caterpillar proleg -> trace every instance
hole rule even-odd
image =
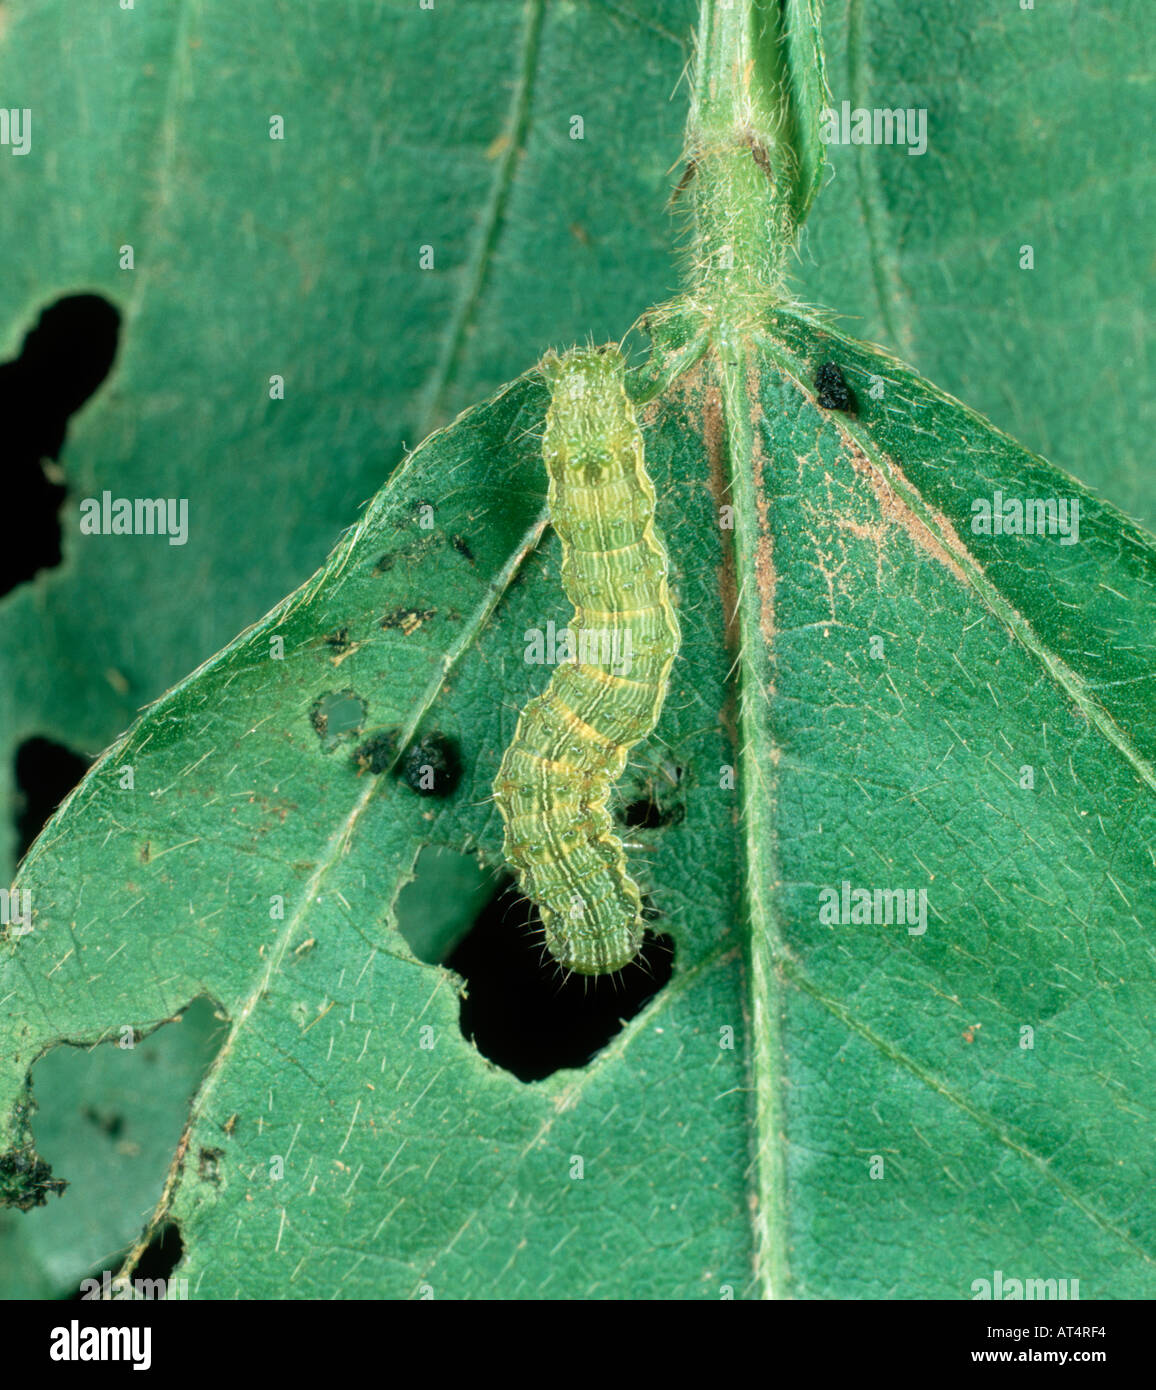
[[[645,467],[643,439],[624,385],[624,362],[618,350],[582,349],[543,362],[552,387],[542,451],[549,479],[549,513],[562,544],[562,585],[574,607],[569,658],[559,664],[545,692],[526,703],[495,780],[494,795],[505,825],[504,855],[517,871],[522,891],[539,906],[548,952],[563,968],[585,975],[612,973],[629,963],[639,951],[644,933],[640,891],[628,871],[624,847],[614,832],[607,805],[612,787],[624,771],[631,748],[656,728],[681,635],[669,588],[667,552],[654,523],[655,491]]]

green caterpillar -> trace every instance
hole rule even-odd
[[[644,931],[639,888],[628,873],[624,846],[614,833],[607,805],[611,788],[622,774],[631,748],[656,728],[681,635],[668,584],[668,555],[654,522],[655,490],[645,468],[642,436],[624,385],[624,361],[617,349],[585,349],[547,358],[542,366],[553,388],[542,449],[549,478],[549,511],[563,548],[562,584],[576,611],[569,627],[570,647],[544,693],[527,702],[494,782],[494,795],[505,825],[504,855],[517,871],[523,893],[539,906],[548,952],[564,969],[587,975],[611,973],[631,962],[641,946]]]

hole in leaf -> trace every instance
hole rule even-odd
[[[182,1257],[183,1245],[178,1226],[172,1222],[166,1222],[157,1231],[143,1253],[133,1272],[133,1280],[168,1280]]]
[[[123,1254],[111,1263],[116,1267],[85,1277],[71,1294],[71,1301],[87,1301],[107,1297],[115,1299],[129,1297],[129,1282],[136,1297],[155,1302],[168,1297],[176,1298],[187,1297],[187,1281],[179,1281],[175,1287],[166,1287],[183,1253],[183,1244],[177,1223],[167,1222],[161,1226],[144,1251],[131,1276],[123,1281],[116,1271],[122,1262]]]
[[[116,355],[120,321],[119,312],[102,296],[86,294],[66,297],[47,307],[24,341],[19,358],[0,364],[0,418],[4,423],[6,469],[3,476],[7,515],[18,519],[18,525],[9,527],[0,554],[0,596],[61,561],[61,529],[58,511],[67,491],[61,470],[56,466],[65,438],[68,420],[92,395],[106,378]]]
[[[364,725],[366,713],[366,701],[350,688],[338,691],[327,692],[315,700],[310,711],[310,721],[321,742],[323,752],[330,753],[343,740],[349,739],[358,733]]]
[[[617,817],[621,824],[629,828],[648,829],[656,829],[669,825],[680,823],[685,817],[685,805],[678,803],[666,807],[651,797],[630,802],[618,812]]]
[[[162,1193],[189,1114],[189,1105],[228,1033],[217,1006],[202,996],[165,1024],[142,1038],[129,1020],[114,1026],[111,1038],[98,1046],[71,1044],[54,1047],[35,1063],[32,1073],[35,1108],[30,1119],[36,1151],[69,1186],[61,1199],[29,1214],[25,1228],[30,1246],[37,1250],[52,1285],[43,1296],[76,1297],[88,1291],[80,1281],[114,1279]],[[181,1257],[175,1228],[155,1242],[155,1257],[171,1266]],[[230,1131],[223,1127],[214,1144],[228,1151]],[[134,1278],[159,1277],[145,1264],[137,1268]],[[197,1154],[186,1157],[195,1171]]]
[[[636,783],[636,793],[631,800],[613,810],[618,823],[629,829],[653,830],[680,823],[685,819],[686,809],[679,792],[684,770],[670,761],[663,761],[651,769],[647,775]]]
[[[419,854],[414,869],[414,877],[399,893],[395,909],[398,928],[416,957],[427,964],[444,963],[471,928],[493,893],[493,874],[481,866],[477,857],[440,846],[426,845]]]
[[[582,1068],[669,982],[673,967],[673,942],[647,931],[641,957],[614,976],[592,977],[571,975],[566,979],[543,950],[541,925],[533,905],[521,896],[511,880],[493,896],[472,929],[444,962],[464,977],[467,993],[461,1004],[461,1029],[484,1056],[525,1082],[542,1080],[562,1068]]]
[[[15,821],[18,837],[17,857],[22,858],[56,808],[89,769],[90,760],[47,738],[33,737],[19,746],[15,760],[15,772],[18,791]]]

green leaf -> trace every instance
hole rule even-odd
[[[31,153],[21,159],[0,147],[4,276],[0,277],[0,358],[14,360],[45,306],[80,291],[103,294],[123,316],[114,371],[71,427],[64,457],[63,562],[2,600],[0,643],[11,658],[0,695],[0,795],[11,800],[14,752],[38,735],[95,756],[140,710],[303,581],[409,447],[531,365],[549,345],[617,334],[674,284],[666,170],[680,146],[686,108],[669,96],[688,55],[694,6],[687,0],[652,0],[627,11],[501,0],[420,8],[411,0],[391,0],[351,14],[338,5],[307,15],[221,0],[193,7],[50,4],[14,7],[0,26],[0,86],[7,102],[33,110]],[[80,535],[80,501],[112,497],[179,497],[189,501],[189,542]],[[14,865],[12,825],[3,821],[0,851]],[[285,118],[285,140],[270,140],[270,116]],[[270,400],[270,376],[284,376],[284,400]],[[422,246],[434,246],[434,270],[419,268]],[[570,138],[573,114],[584,117],[584,139]],[[134,248],[134,269],[120,269],[124,245]]]
[[[0,1266],[0,1298],[70,1297],[82,1276],[113,1273],[157,1205],[184,1126],[194,1086],[221,1042],[221,1026],[202,1000],[179,1021],[137,1041],[127,1029],[114,1041],[90,1050],[63,1046],[50,1052],[34,1068],[38,1151],[57,1173],[67,1174],[68,1192],[33,1212],[0,1212],[0,1233],[5,1257]]]
[[[787,1135],[762,1149],[766,1263],[781,1290],[812,1297],[969,1297],[997,1268],[1019,1277],[1080,1279],[1081,1297],[1149,1296],[1153,1288],[1152,1230],[1143,1194],[1154,1177],[1150,1133],[1153,859],[1152,645],[1143,617],[1156,581],[1153,541],[1090,493],[894,361],[792,314],[778,313],[759,337],[758,380],[740,383],[762,407],[754,425],[740,413],[727,420],[736,482],[738,572],[759,579],[742,595],[741,631],[774,625],[768,649],[744,643],[743,722],[757,1001],[765,987],[765,1031],[754,1051],[762,1135]],[[1080,503],[1079,538],[973,534],[973,504],[1000,491],[1010,498],[1072,498]],[[853,888],[926,890],[926,926],[825,925],[817,910],[821,891]],[[838,361],[861,406],[855,418],[817,410],[807,388],[819,363]],[[839,1259],[853,1229],[870,1258]],[[753,487],[740,463],[748,440]]]
[[[535,549],[542,527],[541,427],[545,389],[530,378],[430,439],[395,477],[319,576],[167,697],[99,762],[24,862],[21,883],[35,884],[35,930],[8,945],[4,965],[37,978],[33,1012],[9,1016],[0,1113],[10,1116],[28,1065],[62,1016],[76,1037],[167,1016],[197,994],[211,995],[235,1025],[197,1098],[186,1151],[225,1148],[219,1182],[186,1164],[169,1208],[187,1245],[180,1271],[194,1292],[412,1294],[420,1281],[482,1294],[498,1272],[452,1238],[483,1197],[477,1236],[501,1244],[527,1219],[540,1228],[529,1264],[508,1269],[506,1290],[598,1288],[605,1235],[573,1206],[602,1200],[567,1175],[586,1144],[592,1169],[618,1130],[629,1171],[607,1178],[627,1214],[646,1153],[634,1150],[641,1103],[669,1156],[689,1142],[712,1181],[694,1197],[679,1189],[686,1176],[668,1162],[665,1196],[647,1196],[645,1207],[702,1252],[688,1269],[665,1273],[645,1220],[629,1220],[640,1279],[657,1293],[698,1288],[699,1264],[746,1283],[745,1188],[733,1157],[746,1143],[742,1053],[720,1053],[709,1024],[695,1022],[694,1008],[722,991],[737,1025],[738,952],[725,942],[737,907],[735,861],[714,863],[714,904],[704,925],[687,926],[717,960],[677,989],[611,1069],[529,1088],[485,1062],[460,1034],[454,977],[413,960],[389,915],[423,843],[480,844],[495,863],[501,835],[488,789],[517,710],[539,673],[521,660],[521,631],[558,606],[555,538]],[[354,753],[377,729],[457,741],[467,773],[450,798],[421,798],[396,776],[363,773]],[[704,709],[719,708],[728,659],[710,613],[701,614],[709,681],[685,707],[677,755],[691,765],[697,745],[717,765],[725,743]],[[694,1087],[675,1100],[654,1084],[666,1071],[676,1018],[706,1038],[692,1069],[725,1100],[710,1106]],[[688,497],[686,528],[719,550],[710,497],[700,488]],[[346,710],[345,690],[365,709],[355,727],[321,726],[320,711]],[[60,962],[59,924],[75,920],[77,949]],[[421,529],[422,504],[440,491],[435,530]],[[565,1277],[548,1251],[569,1233]],[[287,1163],[283,1187],[268,1176],[277,1155]],[[666,450],[680,447],[677,420],[669,421]],[[270,636],[284,638],[285,661],[271,655]],[[422,1049],[421,1025],[434,1028],[432,1051]],[[350,1261],[350,1246],[376,1258]],[[618,1097],[618,1120],[602,1123]]]
[[[180,1273],[198,1296],[412,1295],[422,1283],[445,1295],[715,1295],[727,1283],[805,1296],[965,1296],[994,1269],[1079,1279],[1085,1296],[1134,1296],[1152,1288],[1142,1195],[1153,1177],[1144,1116],[1153,1081],[1142,1006],[1151,978],[1141,907],[1151,900],[1151,732],[1142,718],[1151,664],[1134,617],[1152,584],[1152,545],[1107,506],[891,360],[782,310],[753,333],[741,372],[711,353],[685,371],[696,325],[672,316],[658,353],[683,371],[646,409],[648,466],[660,487],[660,521],[675,560],[685,652],[655,744],[679,766],[682,818],[643,832],[652,900],[677,949],[672,982],[589,1068],[528,1087],[488,1065],[461,1035],[454,976],[411,957],[390,913],[423,843],[473,848],[500,864],[500,830],[487,792],[516,711],[541,680],[521,659],[521,632],[560,610],[555,539],[541,536],[541,385],[531,376],[433,438],[412,457],[316,578],[164,699],[98,764],[27,859],[20,880],[34,889],[35,929],[8,946],[6,968],[37,984],[19,991],[0,1091],[0,1113],[12,1114],[29,1062],[64,1029],[83,1037],[163,1019],[202,992],[218,1001],[233,1027],[194,1105],[187,1152],[226,1151],[209,1180],[186,1162],[167,1208],[186,1242]],[[397,775],[360,773],[355,749],[386,729],[458,743],[466,775],[449,797],[421,798]],[[1080,499],[1080,541],[970,535],[971,499],[1007,493]],[[819,890],[842,885],[927,890],[925,928],[821,924]],[[854,418],[820,408],[809,385],[819,362],[838,360],[861,408]],[[747,1202],[748,1064],[754,1073],[760,1216],[752,1231]],[[870,1259],[832,1259],[851,1228]],[[715,517],[725,498],[735,505],[734,551]],[[910,1210],[921,1214],[919,1239],[890,1239]],[[441,488],[434,529],[421,530],[421,505]],[[1091,1119],[1094,1138],[1072,1142],[1072,1113]],[[355,718],[322,728],[319,709],[349,713]]]
[[[0,944],[0,1177],[8,1200],[29,1202],[40,1125],[28,1106],[27,1070],[52,1045],[154,1026],[207,995],[231,1026],[201,1086],[155,1222],[176,1221],[185,1249],[177,1272],[197,1296],[738,1296],[967,1297],[998,1268],[1019,1277],[1079,1279],[1082,1298],[1152,1293],[1151,1158],[1152,644],[1139,616],[1154,587],[1153,542],[1111,507],[890,357],[745,283],[740,273],[648,317],[654,355],[634,376],[685,640],[661,722],[620,789],[619,806],[662,804],[630,832],[632,860],[675,955],[670,979],[600,1053],[527,1086],[471,1046],[457,972],[442,968],[502,850],[489,787],[519,709],[545,682],[522,658],[524,630],[566,620],[539,452],[546,388],[531,371],[412,453],[316,576],[161,699],[95,766],[26,858],[18,882],[33,893],[33,930]],[[973,503],[1004,495],[1080,501],[1080,539],[975,534]],[[927,916],[888,925],[823,920],[824,888],[910,891]],[[800,5],[788,6],[788,110],[814,111]],[[423,798],[388,755],[416,746],[463,771]],[[735,160],[745,228],[757,235],[762,168],[744,137]],[[816,165],[767,155],[799,217]],[[816,375],[836,363],[855,396],[852,413],[820,405]],[[530,15],[591,36],[585,9],[559,5]],[[803,118],[771,126],[803,151]],[[709,204],[712,169],[701,168],[691,196]]]
[[[1146,325],[1153,319],[1151,255],[1143,227],[1153,194],[1153,163],[1138,157],[1138,133],[1148,128],[1150,52],[1136,37],[1147,32],[1149,9],[1144,0],[1105,4],[1036,3],[1032,10],[999,0],[929,7],[917,0],[823,0],[822,18],[828,88],[834,106],[925,109],[928,151],[916,157],[897,147],[827,144],[828,176],[806,226],[794,287],[810,302],[838,309],[851,333],[883,344],[1036,452],[1051,458],[1151,529],[1156,523],[1156,494],[1148,444],[1156,427],[1156,401],[1147,386]],[[1023,245],[1034,247],[1034,270],[1019,268]]]
[[[688,54],[694,6],[683,0],[596,11],[502,0],[419,9],[411,0],[388,0],[359,15],[333,5],[307,15],[218,0],[191,9],[140,4],[132,11],[53,1],[0,9],[0,87],[9,103],[33,109],[33,148],[26,159],[1,154],[0,358],[14,362],[46,306],[81,291],[103,294],[123,317],[114,372],[70,425],[61,463],[69,493],[61,514],[63,562],[0,600],[0,644],[7,655],[0,697],[0,800],[16,804],[15,763],[25,741],[39,736],[95,756],[141,709],[302,581],[411,444],[532,363],[549,344],[614,332],[673,284],[666,170],[680,143],[685,108],[669,95]],[[80,536],[80,501],[110,495],[188,498],[190,542]],[[74,1284],[94,1258],[77,1221],[71,1272],[63,1274],[56,1233],[25,1237],[47,1214],[19,1215],[23,1254],[0,1244],[0,1265],[22,1270],[22,1289]],[[122,1101],[102,1071],[85,1073],[63,1113],[108,1112]],[[74,1180],[65,1207],[83,1198],[67,1148],[48,1142],[51,1160]],[[0,854],[14,869],[17,849],[10,817],[0,822]],[[269,141],[269,115],[285,116],[287,140]],[[271,374],[286,377],[285,401],[268,400]],[[436,271],[418,270],[423,244],[435,245]],[[108,1253],[134,1234],[120,1229],[99,1248]],[[584,115],[585,140],[571,140],[572,114]],[[172,1089],[178,1097],[197,1082],[195,1066]],[[119,268],[126,243],[136,252],[133,271]],[[158,1126],[152,1139],[171,1148],[171,1133]]]

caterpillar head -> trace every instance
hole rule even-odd
[[[552,389],[544,447],[545,461],[552,474],[565,472],[589,487],[619,474],[624,459],[629,457],[637,439],[637,427],[628,408],[624,382],[625,361],[614,346],[598,349],[579,349],[560,358],[551,353],[543,360],[542,369]]]

